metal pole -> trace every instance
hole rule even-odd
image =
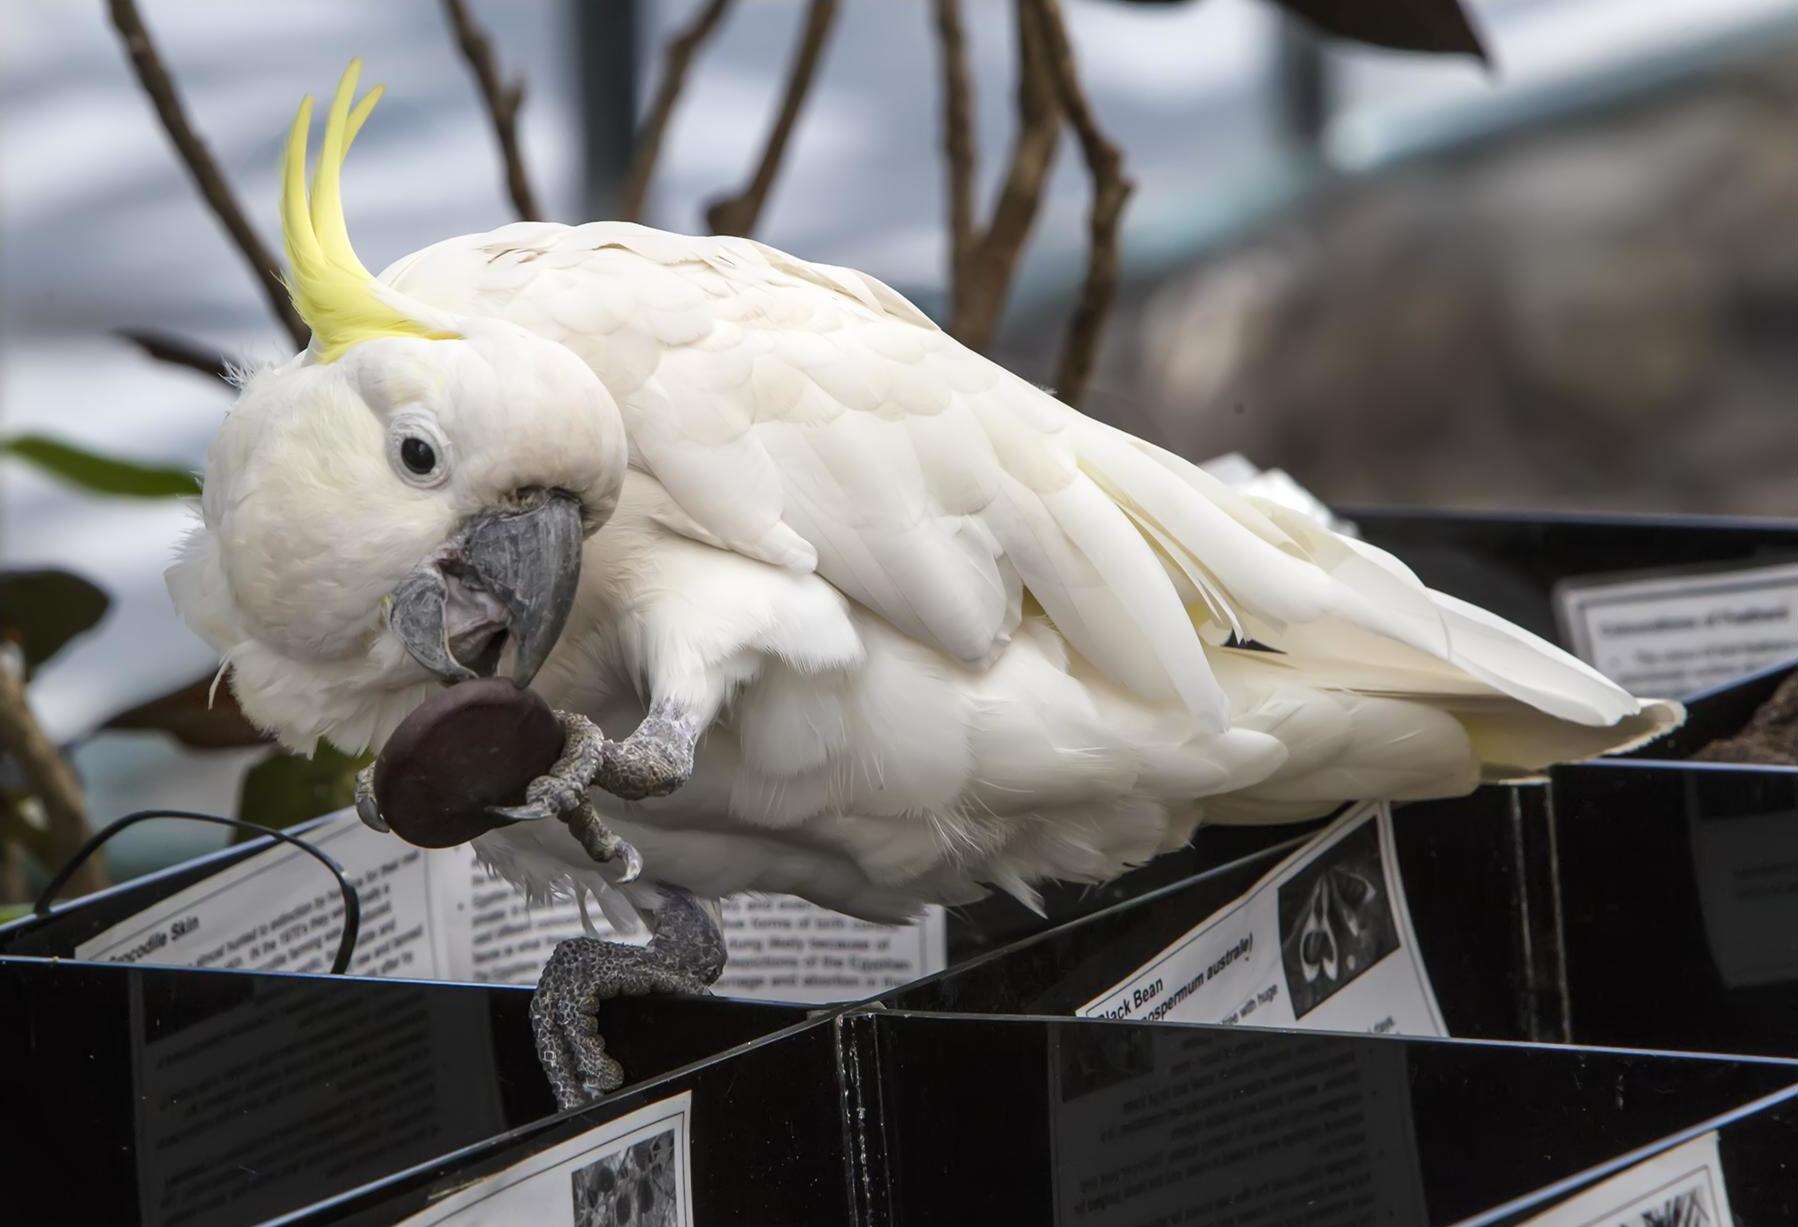
[[[1289,15],[1281,14],[1275,68],[1276,102],[1279,132],[1294,148],[1314,155],[1320,153],[1320,145],[1330,117],[1331,105],[1328,54],[1320,36],[1304,22]]]
[[[582,221],[607,219],[616,215],[618,192],[629,162],[636,119],[638,40],[642,24],[637,0],[575,0],[576,43],[580,77],[584,164]]]

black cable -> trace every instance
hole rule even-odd
[[[341,975],[347,971],[359,936],[360,916],[359,895],[342,868],[335,860],[308,842],[285,832],[242,820],[180,810],[145,810],[121,817],[91,837],[48,882],[36,900],[32,911],[39,918],[47,916],[56,894],[96,850],[125,828],[147,820],[165,818],[192,820],[256,832],[297,847],[319,861],[337,880],[344,906],[344,926],[330,974]]]

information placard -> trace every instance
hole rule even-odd
[[[1614,578],[1601,576],[1563,580],[1555,589],[1555,606],[1569,650],[1635,695],[1647,697],[1681,698],[1734,680],[1798,656],[1798,562],[1761,567]]]
[[[1342,816],[1238,899],[1183,935],[1130,976],[1076,1011],[1081,1017],[1198,1022],[1432,1036],[1448,1034],[1420,956],[1397,865],[1388,805],[1368,802]]]
[[[660,1227],[693,1227],[690,1142],[691,1092],[683,1092],[616,1119],[473,1184],[403,1222],[403,1227],[512,1223],[546,1227],[610,1227],[615,1224],[656,1224]]]
[[[511,885],[488,874],[468,847],[423,850],[367,828],[347,811],[311,829],[304,838],[339,861],[361,895],[362,927],[350,974],[497,983],[534,983],[557,941],[585,933],[579,909],[571,900],[531,907]],[[276,845],[183,890],[78,945],[75,957],[94,961],[318,973],[327,972],[341,931],[342,911],[336,884],[309,855],[291,846]],[[910,925],[879,925],[845,916],[794,897],[744,895],[723,900],[722,925],[730,961],[714,992],[762,1000],[817,1003],[861,999],[942,969],[947,961],[943,909],[932,908]],[[602,937],[617,937],[596,909],[589,909],[594,929]]]

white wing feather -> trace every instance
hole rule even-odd
[[[899,630],[977,668],[993,662],[1015,632],[1027,594],[1079,652],[1111,680],[1152,701],[1180,702],[1207,731],[1229,729],[1233,714],[1210,657],[1233,634],[1278,650],[1257,663],[1289,670],[1309,688],[1414,699],[1451,711],[1522,765],[1554,740],[1531,743],[1506,698],[1539,710],[1552,725],[1627,726],[1590,740],[1599,748],[1668,726],[1677,709],[1644,706],[1577,660],[1487,613],[1425,588],[1400,561],[1274,504],[1239,495],[1190,463],[1085,417],[952,340],[887,285],[850,270],[807,263],[747,239],[681,237],[618,222],[571,228],[523,224],[436,245],[388,272],[410,293],[455,309],[505,316],[562,340],[595,366],[624,411],[637,465],[658,479],[687,516],[674,530],[780,566],[815,571]]]

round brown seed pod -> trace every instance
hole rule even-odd
[[[436,848],[458,845],[507,823],[486,813],[490,806],[523,804],[528,783],[551,768],[562,753],[564,734],[552,710],[539,696],[505,678],[493,677],[460,682],[430,697],[400,723],[376,761],[373,788],[382,815],[395,835],[419,847]]]

